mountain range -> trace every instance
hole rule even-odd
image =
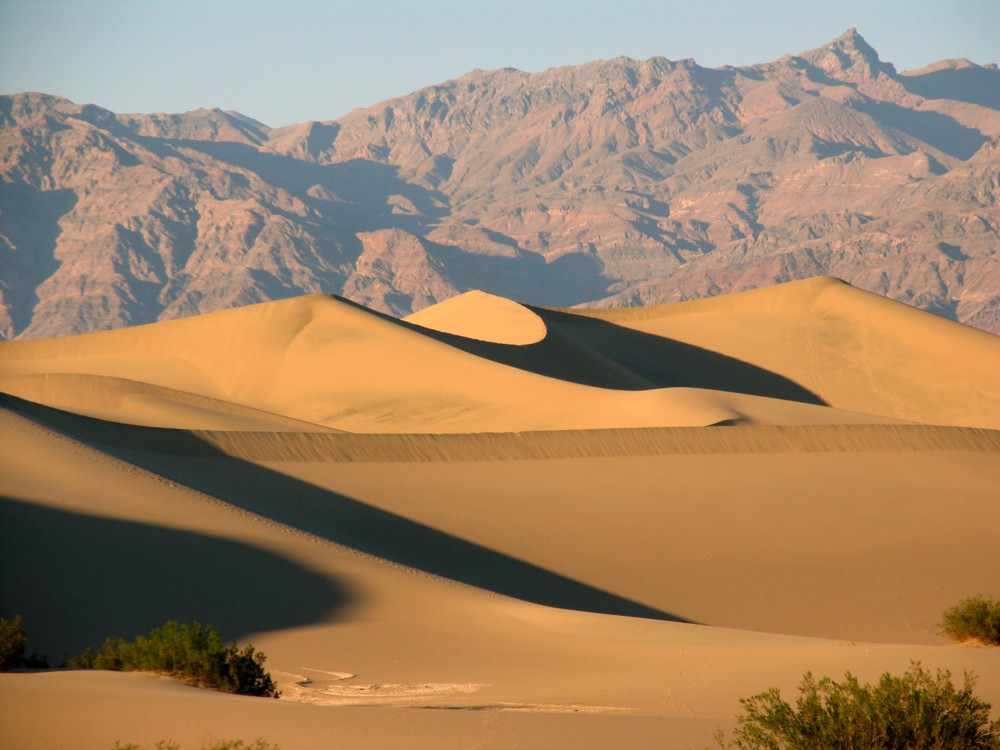
[[[691,60],[620,58],[532,73],[509,69],[475,72],[335,119],[272,129],[240,113],[211,109],[178,114],[121,114],[37,92],[0,97],[0,336],[38,338],[124,327],[316,292],[334,293],[399,318],[474,288],[537,305],[623,307],[696,299],[819,275],[834,275],[853,285],[994,333],[1000,333],[1000,69],[952,59],[915,71],[898,73],[853,29],[820,48],[750,67],[703,68]]]

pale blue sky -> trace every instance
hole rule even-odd
[[[1000,62],[1000,0],[634,0],[593,1],[589,0],[225,0],[0,0],[0,94],[32,90],[64,96],[79,103],[95,103],[117,112],[177,112],[210,106],[238,110],[273,126],[318,119],[334,119],[351,110],[453,78],[475,68],[514,67],[529,71],[626,55],[641,60],[658,54],[671,59],[691,58],[708,67],[761,63],[824,44],[853,26],[898,70],[913,69],[944,58],[967,57],[978,63]]]

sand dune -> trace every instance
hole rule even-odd
[[[951,645],[936,630],[941,611],[962,597],[999,589],[995,555],[1000,539],[1000,402],[996,339],[823,279],[722,298],[653,309],[589,312],[533,308],[475,292],[399,322],[332,297],[317,295],[148,326],[74,338],[0,343],[0,505],[0,614],[22,613],[36,649],[56,657],[98,644],[105,634],[132,636],[175,618],[213,622],[227,637],[254,641],[285,694],[279,701],[226,696],[143,675],[66,672],[0,675],[0,737],[12,747],[106,747],[171,738],[195,747],[208,738],[263,736],[287,749],[341,744],[356,747],[703,747],[734,720],[739,698],[775,685],[789,693],[806,670],[840,677],[848,669],[867,680],[911,662],[979,674],[978,693],[1000,710],[1000,651]]]
[[[403,318],[408,322],[433,330],[497,344],[520,345],[534,344],[545,338],[547,331],[545,324],[541,318],[527,307],[501,297],[480,291],[474,291],[462,294],[412,314]]]
[[[875,414],[918,422],[1000,428],[1000,337],[940,318],[825,276],[717,298],[654,307],[572,312],[641,332],[696,345],[782,375],[808,389],[832,407]]]
[[[129,424],[182,429],[226,430],[260,430],[297,432],[332,431],[322,426],[238,404],[189,392],[112,376],[54,372],[0,378],[0,391],[37,403],[41,403],[82,415]]]
[[[823,386],[826,399],[800,384],[820,364],[834,372],[841,363],[820,362],[775,326],[760,326],[777,332],[756,340],[755,348],[799,351],[807,361],[768,368],[718,351],[573,314],[539,310],[540,318],[521,306],[510,329],[514,339],[526,315],[548,327],[546,337],[535,344],[496,344],[411,326],[331,297],[316,295],[158,324],[70,338],[6,343],[0,351],[0,378],[28,375],[84,375],[122,378],[351,432],[466,432],[666,426],[705,426],[718,423],[799,424],[876,422],[920,416],[928,407],[906,406],[909,401],[930,401],[934,370],[897,385],[901,395],[869,398],[869,384],[903,378],[897,365],[864,379],[858,387],[865,398],[847,398]],[[991,406],[995,391],[996,338],[952,323],[956,330],[985,337],[966,371],[951,378],[951,390],[965,395],[962,418],[914,420],[979,426],[1000,425],[1000,417]],[[423,318],[442,329],[463,325],[471,332],[480,311],[490,331],[501,327],[494,314],[502,302],[473,300],[442,305],[439,312],[426,311]],[[74,409],[68,388],[56,395],[40,396],[43,403]],[[186,417],[169,418],[161,411],[144,421],[152,426],[178,426]],[[813,282],[799,282],[792,301],[812,300]],[[957,394],[952,402],[934,400],[936,416],[957,412]],[[97,398],[99,402],[116,401],[122,384],[107,383],[114,394]],[[767,310],[783,303],[766,297],[751,310]],[[88,393],[82,412],[97,416]],[[959,350],[939,370],[963,358]],[[789,293],[775,287],[771,294],[781,299]],[[792,319],[801,306],[790,305]],[[907,349],[897,359],[909,362]],[[740,309],[739,321],[750,314]]]

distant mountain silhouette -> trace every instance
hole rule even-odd
[[[474,287],[537,305],[623,306],[693,299],[822,273],[993,332],[1000,332],[1000,264],[996,263],[1000,194],[1000,70],[962,60],[942,62],[911,73],[898,73],[853,29],[823,47],[751,67],[706,69],[689,60],[619,58],[531,74],[511,69],[480,71],[329,121],[272,129],[239,113],[205,110],[181,114],[121,114],[37,93],[0,97],[0,334],[7,338],[49,336],[125,326],[317,291],[333,292],[398,317]]]

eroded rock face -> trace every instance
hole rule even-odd
[[[901,75],[852,30],[822,48],[749,68],[706,69],[686,61],[618,59],[530,74],[514,70],[479,71],[332,121],[272,129],[240,114],[206,110],[177,115],[121,115],[37,93],[0,98],[0,330],[5,337],[39,337],[113,328],[316,291],[333,292],[399,316],[472,288],[547,305],[622,306],[690,299],[821,274],[836,275],[860,286],[993,332],[1000,332],[1000,70],[953,60]]]

